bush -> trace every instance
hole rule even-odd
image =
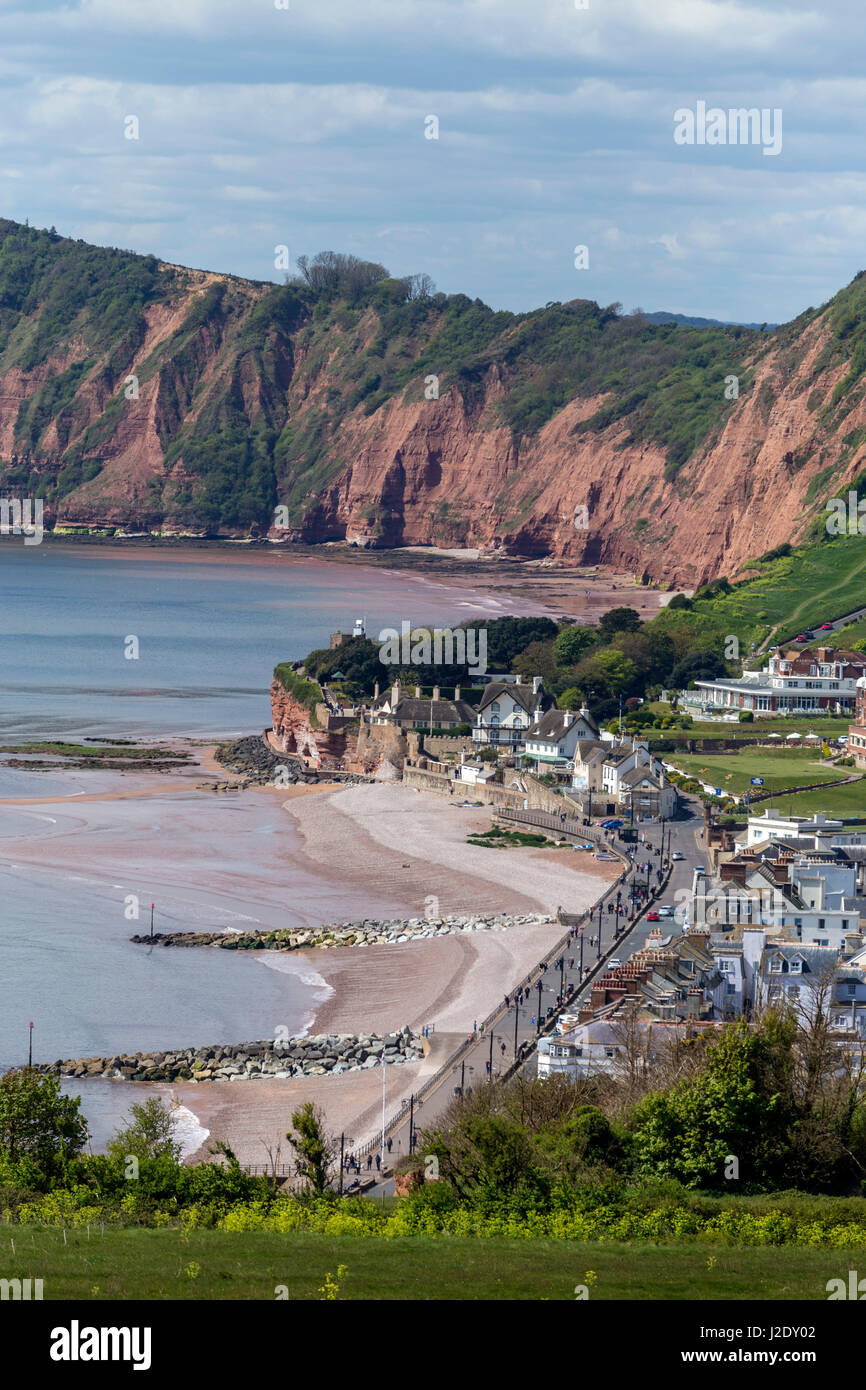
[[[744,723],[750,723],[754,721],[754,715],[752,711],[748,710],[740,710],[738,717],[739,722]]]

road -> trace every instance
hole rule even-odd
[[[527,1001],[518,1005],[512,999],[486,1032],[479,1032],[465,1052],[414,1112],[414,1131],[432,1127],[444,1114],[462,1085],[467,1092],[489,1082],[491,1059],[493,1080],[513,1067],[524,1043],[530,1051],[523,1067],[517,1069],[530,1076],[535,1074],[538,1006],[539,996],[543,1015],[557,1000],[564,983],[567,993],[579,983],[580,944],[577,939],[535,976]],[[692,889],[694,868],[700,863],[709,870],[703,838],[703,819],[700,801],[680,795],[681,819],[666,823],[665,841],[670,831],[670,850],[682,852],[684,859],[670,862],[671,876],[659,901],[674,905],[676,891]],[[631,927],[626,917],[618,919],[622,928],[615,956],[624,962],[645,946],[649,933],[657,927],[664,931],[678,932],[680,927],[669,918],[656,923],[646,921],[644,906]],[[617,936],[615,913],[602,912],[601,946],[589,947],[589,937],[598,937],[598,912],[596,907],[591,925],[584,928],[583,966],[592,966],[611,949]],[[647,843],[635,847],[634,863],[651,865],[651,884],[655,887],[662,827],[656,824],[643,827]],[[386,1131],[393,1145],[385,1166],[409,1152],[409,1116]],[[629,874],[627,882],[606,891],[603,905],[619,891],[626,903],[632,878],[645,885],[646,873]],[[389,1176],[367,1189],[367,1196],[392,1195],[393,1179]],[[592,976],[565,1007],[568,1012],[576,1012],[581,1000],[590,995]],[[361,1176],[369,1176],[365,1165]]]

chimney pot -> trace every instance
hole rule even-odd
[[[456,685],[455,688],[454,698],[455,702],[460,701],[461,697],[461,689],[460,685]]]
[[[433,700],[438,701],[440,697],[440,688],[437,684],[433,689]]]
[[[421,687],[418,685],[416,685],[415,690],[415,698],[420,700],[421,696]]]

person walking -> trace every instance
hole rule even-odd
[[[367,1155],[367,1166],[368,1172],[372,1168],[373,1158],[372,1153]]]
[[[392,1149],[392,1144],[393,1142],[391,1136],[387,1140],[386,1146],[389,1154],[391,1153]]]
[[[381,1158],[379,1153],[375,1154],[375,1160],[377,1169],[377,1173],[381,1171]]]

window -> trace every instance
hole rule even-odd
[[[782,958],[776,957],[770,961],[770,969],[771,973],[776,974],[782,973],[783,965]]]
[[[856,990],[857,988],[856,983],[850,983],[847,987],[849,997],[854,997],[856,994]]]
[[[728,982],[726,986],[726,992],[728,996],[733,995],[737,992],[736,989],[736,984],[733,982]]]
[[[789,998],[793,1000],[798,999],[800,994],[800,987],[797,985],[789,985],[787,992]]]
[[[795,958],[790,961],[789,968],[789,973],[794,974],[802,974],[802,960],[799,958]]]

